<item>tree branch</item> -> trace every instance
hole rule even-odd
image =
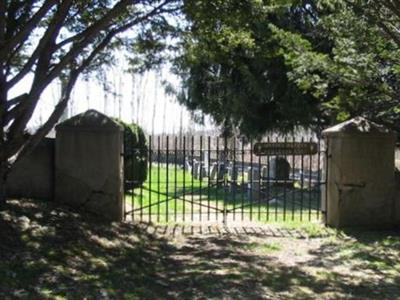
[[[41,7],[32,17],[20,31],[9,40],[7,42],[4,46],[0,48],[0,62],[5,61],[9,53],[13,51],[16,46],[24,42],[29,36],[37,25],[42,19],[51,9],[57,2],[57,0],[46,0],[44,4]]]
[[[54,110],[51,115],[43,126],[33,135],[26,141],[22,151],[18,155],[17,161],[24,156],[29,154],[37,145],[48,133],[52,129],[59,119],[63,113],[68,104],[72,90],[79,76],[92,62],[97,55],[106,47],[118,31],[112,32],[114,33],[109,33],[97,47],[92,52],[84,61],[79,67],[75,69],[70,72],[70,77],[67,84],[64,89],[62,93],[62,97],[60,101],[56,106]]]
[[[46,77],[47,71],[49,68],[52,55],[52,50],[55,44],[56,39],[61,29],[73,1],[70,0],[63,1],[49,25],[49,27],[44,36],[44,46],[49,51],[41,51],[38,61],[32,85],[27,100],[20,103],[16,109],[20,112],[18,115],[18,119],[15,119],[9,130],[9,138],[19,135],[23,135],[23,131],[31,117],[42,92],[43,92],[44,88],[41,83]]]

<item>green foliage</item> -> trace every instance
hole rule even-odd
[[[188,34],[182,44],[185,53],[176,60],[177,72],[183,77],[184,88],[178,100],[194,112],[199,111],[211,115],[217,123],[223,126],[227,134],[238,130],[243,134],[257,137],[269,130],[289,131],[300,125],[307,126],[316,126],[320,124],[318,100],[310,93],[301,90],[294,81],[289,80],[288,74],[290,70],[287,65],[279,43],[275,38],[271,25],[289,30],[293,28],[300,32],[309,32],[313,26],[312,21],[305,11],[306,7],[302,3],[295,9],[290,9],[290,1],[265,3],[260,1],[231,1],[194,2],[186,8],[187,19],[191,22]]]
[[[398,100],[399,94],[399,79],[398,64],[400,57],[399,45],[385,34],[377,23],[372,20],[365,8],[372,9],[373,5],[360,2],[348,5],[346,1],[320,1],[318,8],[318,17],[315,28],[319,35],[326,37],[329,41],[330,47],[326,49],[320,49],[318,42],[310,40],[308,36],[285,30],[276,26],[272,28],[276,38],[282,46],[281,51],[289,70],[288,75],[290,80],[296,83],[299,88],[317,98],[321,104],[322,113],[330,118],[332,122],[342,121],[360,115],[393,128],[400,129],[399,106]]]
[[[183,77],[184,87],[179,98],[191,111],[209,114],[228,132],[238,131],[248,136],[256,136],[270,130],[288,131],[297,126],[310,127],[316,129],[360,115],[393,128],[400,129],[399,105],[400,17],[400,4],[389,0],[365,1],[323,0],[285,1],[230,0],[226,1],[189,1],[185,7],[185,12],[189,25],[183,37],[182,47],[183,53],[176,61],[177,73]]]
[[[126,178],[124,179],[134,183],[125,183],[125,188],[126,190],[134,188],[141,186],[147,177],[148,149],[146,138],[142,129],[138,125],[134,124],[127,124],[120,120],[115,120],[124,127],[124,177]]]

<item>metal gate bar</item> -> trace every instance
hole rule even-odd
[[[318,152],[298,155],[290,152],[285,152],[280,155],[268,153],[264,156],[256,156],[253,149],[254,145],[253,140],[247,141],[243,139],[222,139],[209,137],[165,136],[148,137],[148,149],[144,155],[147,162],[147,177],[140,180],[125,177],[126,199],[123,212],[127,218],[153,221],[153,215],[156,222],[182,221],[195,220],[200,222],[211,221],[227,221],[227,217],[233,221],[286,221],[319,219],[321,215],[321,188],[324,184],[321,174],[321,159],[326,155],[321,141],[309,137],[300,139],[300,143],[317,143]],[[139,161],[133,160],[130,165],[132,169],[129,173],[134,174],[140,166],[140,149],[133,144],[125,144],[125,153],[129,153]],[[293,148],[299,143],[295,137],[272,138],[267,136],[267,144],[283,144]],[[280,178],[284,172],[285,178]],[[129,159],[124,155],[125,160]]]

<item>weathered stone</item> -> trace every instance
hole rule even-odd
[[[223,180],[227,171],[227,169],[224,163],[219,163],[218,168],[218,180]]]
[[[214,180],[213,181],[217,179],[217,175],[218,167],[217,163],[213,163],[211,167],[210,174],[210,180]]]
[[[45,138],[36,148],[33,152],[16,163],[10,173],[7,180],[7,196],[19,198],[22,197],[45,200],[51,200],[54,196],[54,162],[55,140],[52,138]]]
[[[123,130],[121,126],[106,116],[94,110],[89,110],[62,123],[57,126],[55,164],[56,168],[55,183],[55,200],[78,208],[87,210],[100,216],[109,221],[121,221],[123,217],[123,163],[121,154],[123,150]]]
[[[232,181],[236,181],[238,177],[238,166],[233,164],[234,163],[230,163],[228,170],[228,175],[230,180]]]
[[[326,223],[331,226],[338,227],[361,226],[376,228],[390,227],[396,224],[396,220],[394,210],[400,199],[395,197],[394,154],[396,135],[384,127],[362,118],[355,118],[324,131],[323,135],[328,139],[328,160],[326,211]]]
[[[278,180],[287,180],[289,179],[290,171],[290,163],[283,157],[273,157],[269,162],[269,172],[270,176],[268,177]]]
[[[247,170],[248,177],[248,182],[250,183],[254,182],[258,182],[260,178],[260,169],[258,168],[252,167],[254,168],[248,167]]]
[[[208,176],[206,167],[202,162],[199,167],[200,168],[199,175],[200,178],[199,179],[201,180],[206,177]]]
[[[261,173],[262,179],[266,179],[271,178],[271,171],[267,168],[269,167],[263,166],[261,169]]]
[[[198,161],[194,160],[193,165],[193,170],[192,168],[193,172],[192,175],[194,179],[199,179],[199,169],[200,163]]]
[[[191,173],[192,171],[192,167],[189,161],[186,160],[185,163],[185,167],[187,172]]]
[[[247,190],[247,194],[248,198],[254,200],[258,200],[260,197],[260,169],[256,168],[250,168],[249,166],[248,171],[248,177]]]

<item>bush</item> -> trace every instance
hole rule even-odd
[[[138,125],[134,124],[127,124],[120,120],[115,120],[124,127],[124,167],[125,189],[126,190],[139,187],[143,184],[147,177],[148,149],[146,139],[143,131]]]

